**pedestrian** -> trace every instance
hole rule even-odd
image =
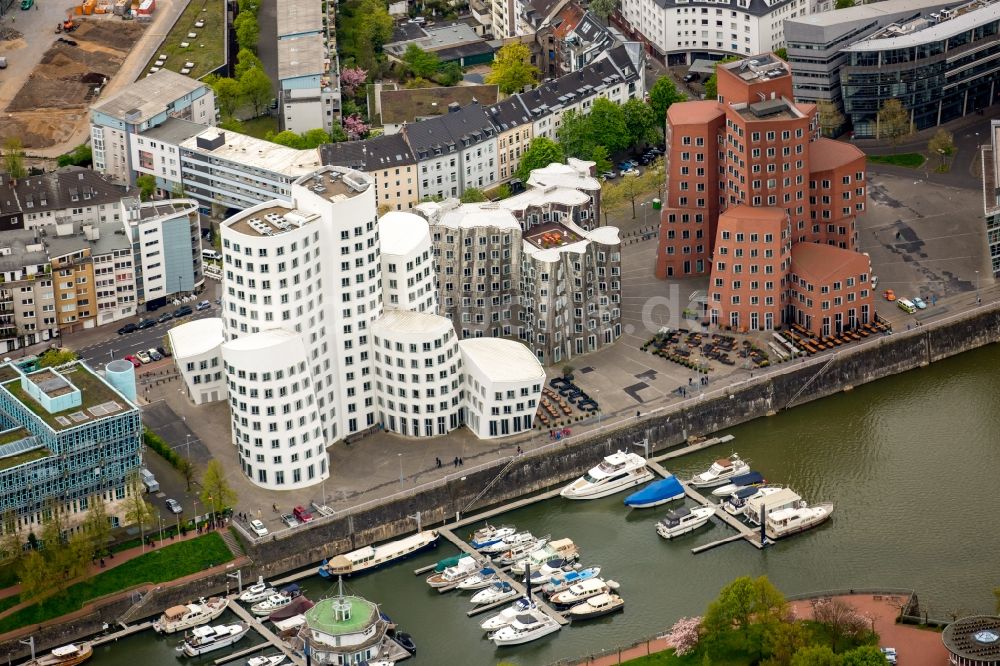
[[[459,466],[464,466],[464,458],[459,457]]]
[[[457,456],[455,456],[453,460],[453,465],[456,469],[458,466],[458,462],[459,460]]]
[[[520,446],[518,444],[517,449],[517,454],[518,456],[522,455],[522,450]]]
[[[636,415],[636,419],[639,420],[640,416],[640,410],[637,410]]]
[[[442,464],[440,458],[438,457],[435,458],[437,468],[441,468]]]
[[[105,567],[105,562],[104,558],[101,558],[100,561],[100,567],[103,568]]]
[[[874,237],[877,241],[878,238],[878,234],[877,231],[874,231]]]

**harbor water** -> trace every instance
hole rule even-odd
[[[734,443],[665,462],[666,468],[684,478],[707,467],[713,459],[736,451],[772,483],[788,484],[809,502],[830,501],[836,505],[833,519],[821,527],[777,543],[761,551],[740,540],[694,556],[689,549],[734,533],[716,520],[698,532],[667,542],[656,535],[654,524],[669,507],[630,511],[622,505],[623,494],[591,501],[574,502],[557,498],[511,512],[492,521],[576,541],[585,566],[601,565],[603,578],[618,581],[626,604],[623,613],[579,624],[525,646],[496,649],[477,626],[489,614],[468,619],[470,592],[437,593],[412,571],[457,551],[449,544],[378,572],[346,581],[349,590],[376,602],[402,629],[413,635],[419,652],[410,665],[491,665],[503,660],[519,664],[544,664],[620,646],[662,631],[683,615],[699,615],[724,584],[741,575],[766,575],[788,595],[840,588],[914,588],[926,613],[938,618],[992,610],[1000,536],[996,519],[996,470],[1000,468],[1000,347],[995,345],[733,429]],[[98,649],[93,666],[176,666],[175,638],[165,640],[147,632]],[[330,582],[314,576],[300,583],[314,600],[335,592]],[[261,639],[251,634],[237,649],[242,649]],[[207,655],[194,663],[212,663]],[[462,538],[476,526],[463,529]]]

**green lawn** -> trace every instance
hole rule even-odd
[[[275,135],[279,132],[277,116],[264,115],[259,117],[248,120],[241,121],[243,133],[261,139],[265,139],[267,134],[272,131]]]
[[[144,583],[160,583],[170,581],[232,560],[233,556],[219,534],[212,533],[195,539],[158,548],[119,566],[101,573],[87,581],[76,584],[38,604],[22,609],[0,621],[0,634],[22,627],[40,623],[79,609],[88,601]]]
[[[869,162],[894,165],[911,168],[916,168],[921,166],[927,160],[924,156],[918,153],[902,153],[904,154],[886,155],[868,155],[867,158]]]
[[[168,56],[164,68],[179,72],[184,66],[185,62],[193,62],[194,66],[188,76],[198,78],[222,66],[225,62],[224,28],[225,24],[225,4],[223,0],[192,0],[147,64],[140,77],[144,77],[154,65],[160,53]],[[195,27],[195,23],[200,20],[204,21],[204,26],[200,28]],[[187,36],[190,32],[198,34],[194,39]],[[185,48],[180,45],[185,42],[190,45]]]
[[[0,612],[6,611],[8,609],[16,605],[20,602],[20,596],[17,594],[0,599]]]

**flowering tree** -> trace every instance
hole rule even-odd
[[[677,620],[666,636],[666,641],[669,647],[673,648],[677,656],[682,656],[690,652],[697,646],[700,637],[701,617],[683,617]]]
[[[344,118],[343,124],[346,131],[351,139],[356,139],[363,138],[368,132],[370,128],[356,113]]]
[[[341,86],[342,90],[350,96],[354,96],[359,86],[365,83],[368,74],[367,71],[359,67],[353,68],[345,68],[340,71]]]
[[[814,620],[827,626],[833,650],[842,649],[841,642],[845,640],[851,641],[859,639],[870,632],[874,631],[874,623],[872,617],[861,613],[855,608],[843,600],[838,598],[831,599],[821,599],[816,602],[813,609],[813,616]]]

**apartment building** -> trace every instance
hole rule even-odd
[[[322,164],[349,167],[374,177],[379,213],[411,210],[419,202],[418,171],[417,161],[403,136],[399,134],[390,134],[363,141],[349,141],[323,145],[319,148]]]
[[[991,267],[994,276],[1000,276],[1000,120],[992,120],[989,137],[982,147],[981,163],[983,183],[984,213],[986,225],[986,239],[989,252]]]
[[[874,314],[871,304],[870,270],[858,271],[856,217],[865,211],[867,188],[863,154],[855,146],[818,137],[815,106],[792,102],[792,79],[786,63],[770,53],[718,66],[718,100],[673,104],[667,114],[665,170],[668,175],[666,201],[662,214],[656,273],[661,278],[709,274],[710,286],[706,317],[709,323],[738,330],[767,330],[795,321],[816,331],[841,331],[870,321]],[[795,275],[805,277],[807,283],[858,287],[856,296],[818,317],[793,294],[791,279],[794,257],[798,256]],[[821,252],[807,246],[797,253],[798,245],[822,244]]]
[[[495,104],[499,98],[498,85],[461,85],[446,87],[441,87],[406,89],[388,89],[384,86],[377,85],[374,95],[376,112],[380,117],[384,134],[394,134],[399,132],[403,126],[445,114],[473,103],[489,106]]]
[[[204,283],[198,203],[191,199],[164,200],[141,203],[138,199],[130,198],[121,202],[123,223],[118,227],[125,230],[126,245],[132,250],[137,300],[148,309],[155,309],[166,305],[176,297],[200,290]]]
[[[119,220],[118,203],[126,191],[93,170],[71,166],[61,168],[55,171],[14,180],[3,178],[0,184],[0,230],[17,229],[32,229],[47,225],[83,224],[92,225]]]
[[[498,181],[502,183],[511,180],[515,175],[520,165],[521,156],[528,148],[533,138],[533,125],[532,118],[519,95],[515,95],[487,108],[486,112],[497,131]]]
[[[91,107],[90,118],[94,170],[107,175],[115,182],[121,184],[134,184],[135,174],[132,146],[135,137],[171,118],[178,118],[205,125],[214,125],[216,121],[214,94],[210,86],[165,68],[139,80]]]
[[[48,255],[35,230],[12,229],[0,234],[0,315],[0,350],[5,353],[12,352],[23,347],[50,340],[58,336],[59,328],[56,316],[53,284]]]
[[[575,2],[564,2],[552,3],[545,0],[537,0],[527,6],[522,16],[524,34],[532,35],[532,63],[539,67],[545,78],[558,77],[581,69],[616,44],[616,39],[609,28],[604,26],[596,16]]]
[[[408,437],[438,436],[464,424],[468,397],[465,363],[448,320],[427,310],[437,303],[429,231],[425,222],[406,212],[389,213],[381,229],[373,177],[342,167],[324,167],[293,182],[291,203],[275,199],[240,212],[222,224],[224,309],[217,339],[205,339],[211,332],[200,321],[182,325],[173,335],[188,339],[201,335],[197,348],[183,353],[199,355],[198,365],[177,364],[188,386],[196,386],[195,377],[222,365],[232,417],[233,442],[243,473],[254,483],[267,489],[290,489],[318,484],[329,476],[325,447],[334,441],[368,432],[378,426]],[[532,418],[499,424],[519,407],[534,416],[545,374],[537,362],[530,372],[519,373],[511,398],[504,389],[489,416],[496,426],[481,425],[487,433],[531,429]],[[499,353],[510,354],[516,342],[503,341]],[[501,384],[511,375],[492,377]]]
[[[619,24],[628,34],[642,40],[653,56],[668,66],[690,65],[699,59],[718,60],[729,55],[746,55],[773,51],[785,45],[783,22],[810,13],[810,0],[724,0],[717,2],[710,0],[623,0],[619,12]]]
[[[329,132],[340,120],[341,100],[338,60],[330,33],[323,19],[323,4],[312,0],[287,0],[280,3],[276,8],[278,89],[281,128],[299,133],[318,128]]]

